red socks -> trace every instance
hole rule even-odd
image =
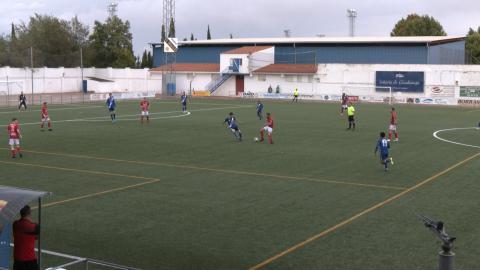
[[[263,128],[260,132],[260,141],[264,141],[264,131]],[[268,134],[267,137],[268,135],[268,140],[270,144],[273,144],[273,141],[272,134]]]
[[[392,138],[392,132],[389,132],[388,139],[391,140]],[[395,132],[395,139],[398,139],[398,132]]]

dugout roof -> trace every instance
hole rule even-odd
[[[4,225],[4,224],[11,223],[15,218],[18,214],[20,210],[26,205],[34,201],[46,196],[50,194],[49,192],[29,190],[30,189],[23,189],[12,187],[0,186],[0,234],[2,230]]]

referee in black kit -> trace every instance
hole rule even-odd
[[[27,101],[26,95],[22,94],[24,93],[22,91],[21,94],[19,96],[19,105],[18,109],[20,110],[22,106],[23,106],[26,111],[27,108],[26,100]]]

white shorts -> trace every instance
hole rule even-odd
[[[389,126],[389,130],[392,131],[396,131],[397,130],[397,126],[392,124]]]
[[[268,133],[272,133],[273,131],[273,129],[271,127],[267,126],[266,126],[263,128],[265,132],[266,130]]]
[[[348,107],[349,106],[345,104],[344,106],[342,103],[342,108],[347,109]]]
[[[46,118],[42,118],[42,122],[49,122],[50,120],[50,118],[48,117],[44,117]]]
[[[12,146],[16,145],[19,146],[20,144],[20,140],[18,139],[9,139],[9,145]]]
[[[149,116],[149,111],[142,111],[141,114],[143,116]]]

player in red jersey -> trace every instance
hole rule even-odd
[[[349,100],[348,95],[347,95],[344,93],[342,93],[341,102],[341,114],[343,117],[344,110],[345,112],[348,106],[348,102]]]
[[[149,105],[150,105],[146,98],[145,98],[141,101],[140,105],[141,111],[141,122],[143,125],[144,121],[145,116],[148,124],[149,122]]]
[[[48,103],[44,102],[41,109],[41,118],[42,116],[41,123],[41,130],[43,133],[44,129],[45,123],[47,123],[49,132],[50,131],[52,131],[51,122],[48,111],[47,104]]]
[[[270,113],[267,113],[266,116],[266,125],[260,131],[260,142],[263,142],[264,140],[264,135],[265,131],[267,132],[268,140],[270,144],[273,144],[272,133],[273,133],[274,123],[273,118],[272,118]]]
[[[395,142],[397,142],[399,141],[398,137],[397,126],[398,117],[397,119],[397,113],[395,109],[395,108],[392,107],[391,112],[391,118],[389,128],[389,140],[393,139],[392,138],[392,133],[396,134],[395,135]]]
[[[20,140],[22,137],[19,127],[18,122],[16,118],[13,118],[11,123],[8,126],[7,131],[8,129],[9,139],[9,144],[11,148],[12,158],[15,158],[17,153],[18,153],[19,157],[23,157],[20,146]]]

